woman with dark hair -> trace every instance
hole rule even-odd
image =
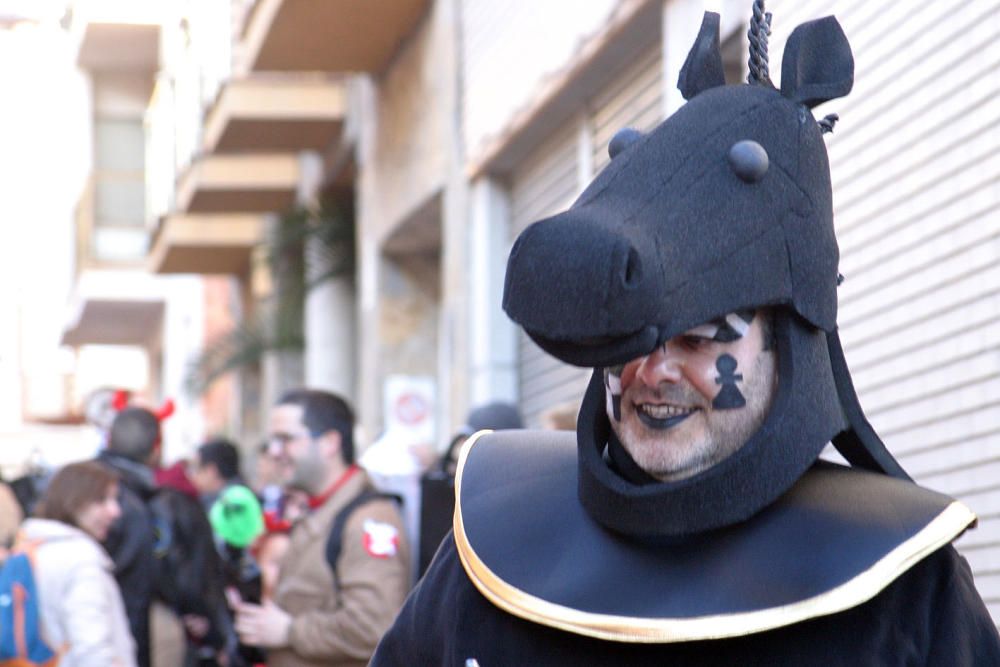
[[[35,512],[35,517],[25,521],[18,538],[20,545],[34,550],[33,568],[40,604],[40,620],[42,635],[50,646],[63,652],[60,667],[135,667],[135,645],[129,629],[120,591],[112,575],[112,562],[100,544],[121,512],[118,502],[118,479],[114,472],[94,462],[68,464],[53,476]]]

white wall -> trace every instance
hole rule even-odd
[[[184,385],[192,361],[202,349],[204,338],[204,290],[202,277],[197,276],[165,276],[159,278],[165,297],[161,386],[162,397],[174,399],[177,413],[163,423],[164,460],[168,462],[189,455],[205,435],[203,417],[198,398],[189,396]]]
[[[462,0],[462,34],[464,58],[462,62],[464,126],[464,140],[467,156],[477,155],[486,141],[500,134],[517,112],[529,104],[547,78],[560,71],[577,51],[585,38],[601,30],[618,4],[619,0],[548,0],[544,2],[517,0],[498,2],[491,0]]]
[[[54,22],[38,25],[24,24],[15,29],[0,31],[0,88],[5,102],[0,106],[0,127],[3,131],[3,147],[0,159],[0,181],[5,185],[0,202],[0,215],[5,233],[0,246],[0,309],[5,315],[4,332],[0,341],[0,429],[9,433],[22,428],[22,411],[39,416],[63,415],[70,408],[64,386],[71,367],[58,348],[65,312],[63,308],[71,289],[74,266],[74,238],[70,232],[74,208],[90,165],[90,102],[87,81],[73,65],[70,38]]]

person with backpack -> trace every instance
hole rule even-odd
[[[104,544],[114,563],[115,578],[125,595],[125,604],[131,630],[137,646],[137,660],[139,667],[150,667],[150,606],[153,598],[156,567],[154,525],[147,505],[157,491],[154,469],[160,458],[161,440],[160,421],[153,412],[141,407],[126,407],[115,416],[108,433],[106,448],[99,453],[97,461],[118,475],[120,480],[118,501],[121,507],[121,515],[111,527]]]
[[[502,401],[494,401],[474,407],[468,414],[465,422],[452,438],[448,448],[433,466],[421,476],[421,494],[418,571],[418,578],[423,576],[442,542],[452,529],[455,501],[455,473],[461,448],[472,435],[483,430],[492,431],[522,429],[524,425],[519,409],[514,404]]]
[[[225,574],[225,586],[236,588],[242,599],[258,603],[261,599],[261,580],[260,571],[251,549],[265,528],[263,511],[259,500],[253,491],[245,485],[241,476],[239,451],[235,444],[223,438],[214,438],[199,446],[190,467],[190,477],[199,494],[200,501],[209,519]]]
[[[206,512],[210,511],[218,498],[229,488],[235,485],[246,486],[240,474],[240,459],[239,450],[235,444],[223,438],[213,438],[200,445],[188,467],[188,475]]]
[[[140,667],[156,667],[173,664],[178,654],[208,654],[210,663],[225,650],[229,636],[233,634],[226,615],[222,584],[222,573],[214,547],[211,528],[199,503],[179,490],[157,486],[155,472],[161,460],[161,421],[170,414],[169,406],[155,412],[142,407],[124,407],[115,417],[108,432],[106,447],[96,459],[119,476],[121,516],[112,526],[104,543],[115,565],[115,576],[124,595],[126,610],[137,647],[137,662]],[[176,640],[182,621],[186,637],[182,648]]]
[[[344,400],[327,392],[304,389],[285,393],[271,413],[270,441],[278,456],[286,484],[309,495],[309,511],[291,527],[289,548],[282,560],[273,599],[260,605],[244,602],[236,604],[236,628],[243,643],[268,649],[268,667],[297,667],[366,665],[379,639],[392,622],[409,589],[410,553],[396,501],[375,493],[366,474],[354,463],[353,413]]]
[[[216,667],[224,664],[230,667],[243,667],[244,663],[232,661],[231,654],[236,650],[236,638],[224,595],[225,577],[224,565],[217,550],[212,528],[199,502],[174,488],[160,488],[150,500],[148,507],[154,523],[156,539],[154,546],[155,565],[153,593],[152,622],[154,630],[152,634],[151,659],[154,667],[175,667],[182,664],[188,667]]]
[[[41,640],[54,652],[60,667],[132,667],[136,665],[134,641],[130,631],[121,593],[112,573],[113,563],[99,543],[105,539],[112,524],[120,515],[117,475],[94,461],[69,464],[55,474],[36,509],[36,517],[25,520],[13,553],[27,553],[37,595],[37,607],[32,607],[31,596],[26,599],[23,628],[38,627]],[[0,635],[8,636],[13,629],[0,626]],[[38,619],[37,625],[33,623],[32,610]],[[18,594],[7,594],[16,601]]]
[[[214,545],[220,560],[223,587],[227,591],[232,590],[239,599],[258,604],[262,601],[262,573],[253,552],[258,539],[264,532],[264,519],[259,500],[252,490],[241,484],[234,483],[224,488],[216,498],[208,513],[208,517],[214,537]],[[232,658],[227,667],[262,664],[267,660],[263,651],[255,647],[242,646],[237,643],[231,647]],[[228,620],[232,619],[232,611],[228,606],[222,605]]]

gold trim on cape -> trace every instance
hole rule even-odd
[[[790,604],[748,612],[684,618],[663,618],[633,617],[585,612],[546,601],[512,586],[492,572],[474,551],[465,532],[460,502],[463,472],[470,451],[480,438],[492,431],[480,431],[470,437],[461,450],[455,484],[454,539],[463,568],[474,585],[492,604],[513,615],[535,623],[598,639],[634,643],[667,643],[728,638],[758,633],[853,608],[871,599],[918,562],[950,542],[977,520],[975,514],[961,502],[954,501],[915,535],[900,544],[872,566],[848,581],[824,593]]]

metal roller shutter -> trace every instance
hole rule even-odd
[[[979,515],[981,524],[958,542],[995,621],[1000,621],[1000,457],[996,454],[1000,427],[1000,1],[967,2],[948,0],[933,3],[816,1],[803,3],[775,0],[768,7],[781,21],[783,38],[799,22],[835,12],[851,42],[856,58],[856,84],[850,96],[823,106],[818,114],[837,112],[842,120],[828,140],[834,184],[835,209],[845,282],[840,291],[840,325],[846,354],[863,407],[891,450],[918,482],[962,499]]]
[[[591,134],[592,157],[594,173],[598,173],[609,161],[607,147],[614,134],[622,128],[629,127],[644,131],[649,130],[661,121],[663,117],[662,53],[659,46],[646,52],[617,77],[591,101],[589,119]]]

